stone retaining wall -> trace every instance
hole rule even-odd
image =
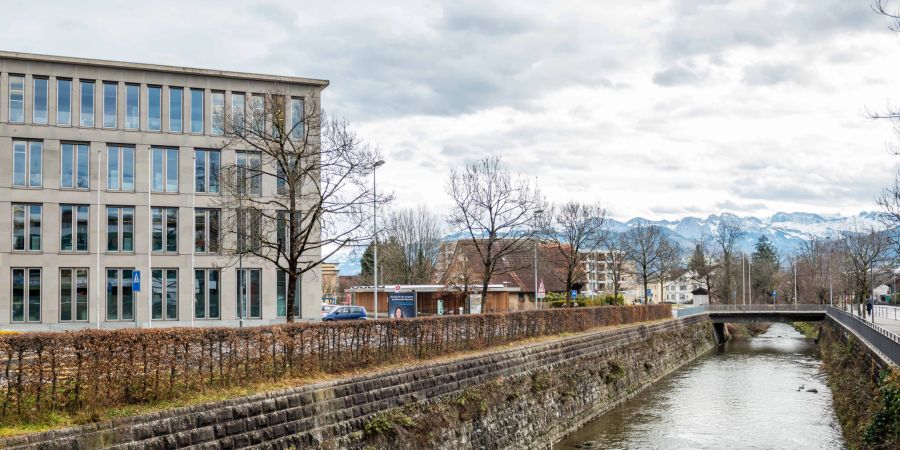
[[[463,447],[522,448],[547,446],[714,346],[711,326],[705,315],[690,318],[588,333],[453,360],[355,377],[232,400],[159,412],[120,420],[0,440],[1,448],[26,449],[82,449],[109,448],[124,449],[213,448],[459,448]]]

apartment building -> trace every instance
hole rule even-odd
[[[286,280],[272,265],[244,256],[240,272],[233,257],[224,256],[220,241],[237,230],[221,228],[220,169],[227,161],[242,165],[260,164],[258,153],[223,147],[222,115],[240,114],[241,119],[257,114],[268,92],[283,93],[286,120],[300,120],[307,105],[316,105],[328,81],[301,78],[5,52],[0,52],[0,187],[0,328],[13,330],[182,326],[259,325],[284,321]],[[303,318],[318,318],[322,287],[319,272],[308,272],[301,281],[302,305],[294,313]],[[276,179],[262,176],[252,187],[259,196],[276,196]],[[239,278],[245,281],[244,289],[238,292]]]
[[[611,265],[613,261],[613,257],[623,257],[620,255],[615,255],[611,252],[606,250],[590,252],[584,254],[583,261],[586,278],[582,293],[589,296],[605,294],[611,294],[613,291],[613,275]],[[626,264],[620,277],[620,294],[628,301],[640,297],[636,283],[629,263],[624,263]]]

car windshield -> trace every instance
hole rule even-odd
[[[336,307],[333,305],[323,305],[321,310],[323,314],[327,313],[334,309]]]

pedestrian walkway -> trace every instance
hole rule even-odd
[[[874,307],[873,312],[875,324],[896,335],[900,336],[900,307],[880,305]],[[849,306],[845,306],[845,310],[857,316],[857,309],[855,305],[853,307]],[[864,319],[868,321],[873,321],[872,316],[868,316]],[[862,305],[863,312],[865,312],[865,304]]]

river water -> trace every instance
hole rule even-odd
[[[622,405],[589,423],[556,445],[556,449],[818,449],[844,448],[840,428],[833,410],[831,394],[817,356],[815,344],[786,324],[774,323],[766,333],[750,339],[732,340],[721,348],[711,351],[666,377]],[[806,392],[815,388],[818,393]]]

